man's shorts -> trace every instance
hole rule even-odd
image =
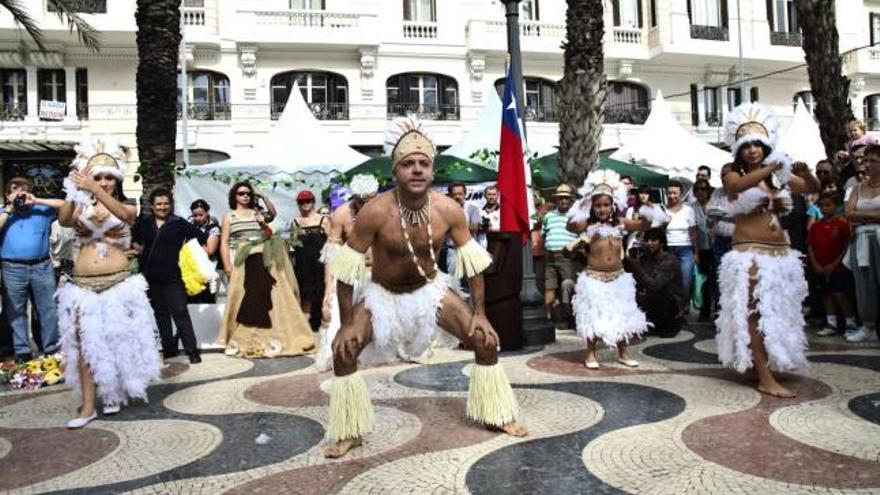
[[[578,273],[582,270],[581,263],[574,258],[574,255],[565,251],[547,251],[545,259],[545,290],[556,290],[564,280],[569,280],[576,281]]]

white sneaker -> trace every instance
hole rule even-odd
[[[819,336],[829,336],[836,335],[839,331],[831,327],[826,326],[817,332],[818,337]]]
[[[85,417],[80,417],[69,420],[66,424],[68,429],[78,429],[83,427],[93,420],[97,417],[97,410],[89,416]]]
[[[873,329],[869,329],[861,325],[858,330],[853,333],[846,336],[846,340],[850,342],[856,343],[863,342],[872,341],[877,339],[876,333]]]
[[[102,411],[103,415],[107,416],[114,415],[120,412],[122,406],[118,405],[106,405],[108,406],[104,406]]]

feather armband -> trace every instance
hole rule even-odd
[[[491,255],[472,238],[464,245],[457,247],[455,251],[456,255],[454,271],[454,275],[459,278],[464,277],[471,278],[481,273],[492,264],[492,260]]]
[[[365,254],[357,251],[346,244],[337,249],[330,261],[328,265],[330,272],[335,279],[352,286],[356,284],[363,283],[366,279],[367,270]]]

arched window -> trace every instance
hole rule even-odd
[[[206,120],[229,120],[231,116],[230,95],[230,87],[228,78],[223,74],[211,71],[198,70],[187,73],[188,82],[187,86],[188,94],[187,111],[189,119]],[[178,94],[177,98],[178,115],[181,114],[182,101],[181,84],[181,78],[178,76]]]
[[[815,100],[813,96],[811,91],[801,91],[796,93],[795,93],[792,99],[793,108],[796,108],[798,99],[802,99],[808,111],[813,114],[815,110]]]
[[[386,81],[387,105],[387,113],[389,118],[411,114],[418,114],[422,119],[437,120],[459,120],[458,91],[455,79],[443,75],[427,73],[405,73],[392,76]]]
[[[880,130],[880,94],[871,94],[864,98],[863,102],[864,106],[864,119],[867,130],[872,131],[876,131]]]
[[[558,122],[558,117],[555,92],[556,86],[554,82],[539,78],[533,77],[524,77],[525,95],[523,116],[526,120],[542,122]],[[495,81],[495,88],[501,98],[503,98],[503,94],[505,79],[502,78]]]
[[[644,124],[650,111],[649,97],[647,88],[639,84],[619,81],[608,81],[604,123],[619,123]]]
[[[224,152],[210,149],[191,149],[188,151],[189,159],[188,166],[198,166],[216,162],[229,159],[230,155]],[[182,150],[176,150],[176,165],[180,166],[184,163]]]
[[[320,120],[348,120],[349,116],[347,96],[348,92],[347,81],[344,76],[330,72],[316,71],[291,71],[275,75],[271,80],[271,101],[272,119],[277,119],[283,111],[295,82],[298,86],[304,99],[311,109],[316,118]]]

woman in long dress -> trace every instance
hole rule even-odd
[[[221,228],[221,253],[224,269],[230,279],[225,311],[218,338],[219,343],[225,346],[227,354],[251,358],[299,355],[314,350],[315,341],[307,319],[300,308],[298,286],[288,257],[286,244],[269,230],[266,216],[273,217],[276,209],[271,201],[252,187],[248,182],[238,182],[230,189],[229,198],[230,213],[224,216]],[[256,202],[258,197],[266,204],[265,216]]]
[[[290,231],[301,244],[293,249],[294,271],[300,290],[301,308],[308,319],[312,315],[312,303],[322,301],[325,275],[324,264],[321,260],[321,254],[330,232],[330,221],[325,216],[318,213],[315,207],[315,196],[308,190],[299,193],[296,199],[301,214],[293,219]]]
[[[74,169],[65,181],[67,199],[59,211],[59,222],[63,227],[76,227],[79,252],[75,259],[71,278],[60,286],[57,292],[59,327],[66,359],[65,378],[81,402],[78,416],[67,423],[68,428],[81,428],[97,417],[95,398],[101,398],[104,415],[115,414],[131,398],[147,400],[147,385],[159,377],[161,363],[155,340],[156,322],[146,294],[147,284],[142,275],[131,275],[127,253],[131,240],[131,227],[136,217],[136,207],[125,202],[122,188],[125,154],[111,136],[88,140],[77,147],[78,155],[74,162]]]

